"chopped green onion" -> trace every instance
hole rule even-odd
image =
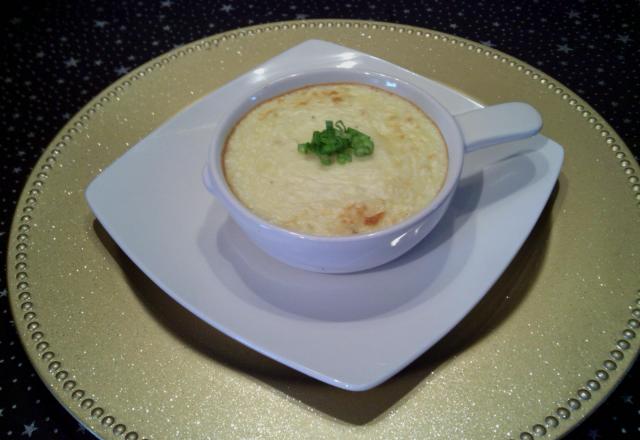
[[[332,164],[334,160],[341,164],[345,164],[352,161],[352,155],[359,157],[373,154],[374,146],[373,140],[367,135],[353,128],[347,127],[341,119],[334,124],[330,119],[325,122],[325,130],[321,131],[314,131],[311,142],[298,144],[298,152],[305,154],[313,153],[318,156],[323,165],[328,165]]]
[[[351,154],[350,154],[346,152],[342,152],[337,154],[336,159],[338,163],[343,164],[344,164],[353,160],[352,159]]]
[[[332,160],[330,156],[326,155],[319,155],[321,163],[324,165],[330,165],[332,164]]]

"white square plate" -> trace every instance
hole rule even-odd
[[[555,185],[563,159],[562,147],[542,136],[479,151],[467,155],[459,188],[447,213],[433,232],[405,256],[384,266],[357,274],[336,275],[313,273],[291,268],[267,256],[250,242],[228,216],[224,208],[204,188],[200,174],[207,160],[208,147],[219,122],[240,90],[257,89],[278,78],[308,68],[357,66],[404,79],[426,89],[455,115],[481,106],[455,91],[378,58],[323,41],[311,40],[292,48],[215,91],[172,118],[113,163],[90,184],[85,196],[99,221],[128,256],[169,295],[201,319],[257,351],[317,379],[348,390],[366,390],[388,379],[437,342],[471,310],[505,269],[533,228]]]

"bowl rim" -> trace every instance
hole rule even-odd
[[[358,65],[349,68],[327,67],[310,69],[279,77],[268,84],[253,88],[237,98],[236,103],[219,123],[208,149],[208,161],[205,167],[208,179],[214,188],[206,188],[211,192],[231,210],[231,215],[240,214],[252,222],[261,229],[270,231],[284,237],[292,237],[318,243],[352,243],[386,237],[395,237],[404,234],[418,223],[422,222],[445,203],[457,186],[462,168],[464,152],[464,143],[460,129],[453,116],[438,100],[425,90],[410,82],[387,74],[368,69],[358,69]],[[327,236],[304,233],[290,230],[272,223],[254,213],[241,202],[230,188],[223,171],[222,154],[227,139],[237,124],[246,114],[265,101],[301,88],[316,84],[355,83],[374,87],[393,93],[394,92],[371,83],[372,79],[390,80],[424,100],[437,110],[439,115],[444,116],[449,127],[446,137],[440,123],[436,122],[434,116],[414,99],[395,93],[415,105],[429,117],[439,130],[447,148],[447,173],[444,181],[436,196],[422,209],[399,222],[375,231],[343,236]],[[307,84],[281,88],[283,84],[323,74],[340,76],[344,74],[350,79],[311,82]],[[280,90],[276,93],[268,93],[273,89]],[[258,99],[255,95],[265,95]],[[450,154],[455,147],[455,155]]]

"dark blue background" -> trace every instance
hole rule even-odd
[[[640,7],[638,1],[589,2],[585,1],[407,1],[357,0],[304,2],[297,0],[283,2],[241,1],[76,1],[40,1],[11,2],[1,21],[0,84],[0,255],[4,262],[11,220],[19,193],[34,163],[56,133],[86,102],[131,69],[175,47],[206,36],[244,26],[273,21],[312,18],[350,18],[395,22],[435,29],[487,44],[536,66],[577,92],[609,122],[632,150],[637,160],[639,151],[638,104]],[[57,402],[34,373],[17,338],[7,302],[6,276],[0,275],[0,438],[92,438]],[[640,438],[640,397],[636,367],[602,406],[568,437],[579,439]]]

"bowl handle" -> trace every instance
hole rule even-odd
[[[520,102],[512,102],[486,107],[453,116],[461,131],[466,152],[472,151],[492,145],[530,137],[538,133],[542,126],[541,116],[535,108],[528,104]]]

